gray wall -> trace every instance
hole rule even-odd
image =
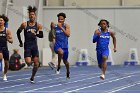
[[[139,8],[134,8],[134,10],[131,6],[131,8],[92,8],[88,9],[64,8],[48,8],[44,9],[43,20],[44,18],[44,25],[45,27],[49,27],[49,23],[52,21],[53,21],[57,22],[57,18],[56,15],[60,12],[65,12],[67,15],[66,23],[70,24],[71,28],[71,36],[69,39],[70,55],[69,59],[72,64],[75,64],[72,62],[76,62],[77,60],[78,53],[77,53],[71,49],[74,47],[76,47],[76,49],[87,48],[90,56],[95,59],[96,59],[96,57],[95,44],[92,44],[92,36],[94,32],[98,27],[97,25],[100,19],[102,18],[106,19],[110,22],[112,26],[111,30],[115,31],[116,32],[117,42],[117,53],[112,53],[115,64],[123,64],[121,63],[128,59],[128,53],[130,48],[137,48],[139,54],[140,50],[139,48],[140,46],[139,39],[139,34],[138,29],[140,29],[140,26],[138,25],[140,20],[139,18],[140,14]],[[113,49],[113,45],[111,41],[110,44],[111,49]],[[45,47],[49,47],[46,45],[49,43],[46,43]]]
[[[20,6],[18,7],[31,5],[36,5],[36,2],[39,0],[13,0],[13,5],[16,6]]]
[[[0,0],[0,13],[2,13],[2,0]]]
[[[69,6],[79,5],[82,6],[92,6],[90,7],[97,6],[122,6],[120,5],[125,6],[139,6],[140,4],[140,0],[45,0],[48,1],[48,6],[64,6],[62,5]]]
[[[85,6],[120,6],[121,4],[121,0],[65,0],[65,6],[72,6],[76,5]]]
[[[0,14],[5,14],[6,12],[6,4],[7,0],[0,0]]]

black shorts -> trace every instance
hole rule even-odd
[[[38,46],[36,45],[26,46],[25,44],[24,49],[24,58],[29,57],[34,57],[32,58],[36,57],[40,57],[39,56]]]
[[[9,60],[9,51],[7,47],[0,47],[0,53],[4,54],[3,55],[4,60]]]

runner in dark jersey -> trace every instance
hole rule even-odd
[[[4,60],[4,64],[5,64],[3,76],[3,80],[6,81],[7,81],[7,76],[6,75],[8,70],[9,62],[9,53],[8,49],[7,40],[9,43],[13,43],[11,31],[6,27],[5,28],[5,23],[9,22],[8,21],[8,18],[4,15],[0,15],[0,61],[1,63],[3,58]]]
[[[23,45],[20,35],[21,32],[24,31],[24,39],[25,37],[24,46],[24,54],[25,62],[26,60],[27,64],[29,64],[33,61],[31,60],[32,58],[34,62],[34,66],[32,71],[32,75],[30,79],[31,83],[34,83],[34,77],[38,69],[39,65],[39,54],[37,42],[37,37],[42,38],[43,38],[43,36],[42,25],[36,22],[36,12],[37,8],[35,7],[33,7],[29,6],[28,9],[29,17],[29,21],[25,22],[23,22],[17,31],[17,35],[20,45],[18,46],[23,47]]]

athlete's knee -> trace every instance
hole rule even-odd
[[[0,62],[3,58],[3,55],[4,54],[0,53]]]
[[[26,59],[25,57],[25,61],[27,64],[31,64],[32,60],[31,61],[31,57],[27,57]]]
[[[63,51],[60,51],[58,54],[62,56],[63,56]]]
[[[9,64],[8,60],[5,60],[4,63],[6,68],[10,67],[9,66]]]
[[[104,56],[102,57],[103,61],[106,61],[108,58],[108,56]]]
[[[67,60],[63,60],[63,61],[65,65],[69,65],[69,62]]]
[[[69,65],[69,62],[67,60],[66,65]]]
[[[39,62],[34,62],[34,67],[38,68],[39,66]]]
[[[34,66],[39,67],[39,58],[38,57],[34,57],[33,59],[34,63]]]
[[[39,62],[39,57],[37,56],[36,55],[33,59],[34,62],[37,63]]]
[[[63,53],[64,53],[62,49],[60,49],[62,48],[58,49],[58,55],[63,55]]]

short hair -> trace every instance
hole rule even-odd
[[[57,14],[57,17],[62,16],[65,18],[66,18],[66,14],[62,12],[62,13]]]
[[[28,6],[28,9],[27,9],[29,13],[31,12],[35,12],[34,13],[38,10],[37,9],[35,6],[31,7],[33,6]]]
[[[9,18],[3,14],[1,16],[0,14],[0,18],[2,18],[5,22],[5,23],[9,21]]]
[[[107,23],[107,27],[111,27],[109,25],[109,21],[108,21],[105,19],[101,19],[99,23],[98,22],[98,26],[100,26],[102,21],[105,21]]]

